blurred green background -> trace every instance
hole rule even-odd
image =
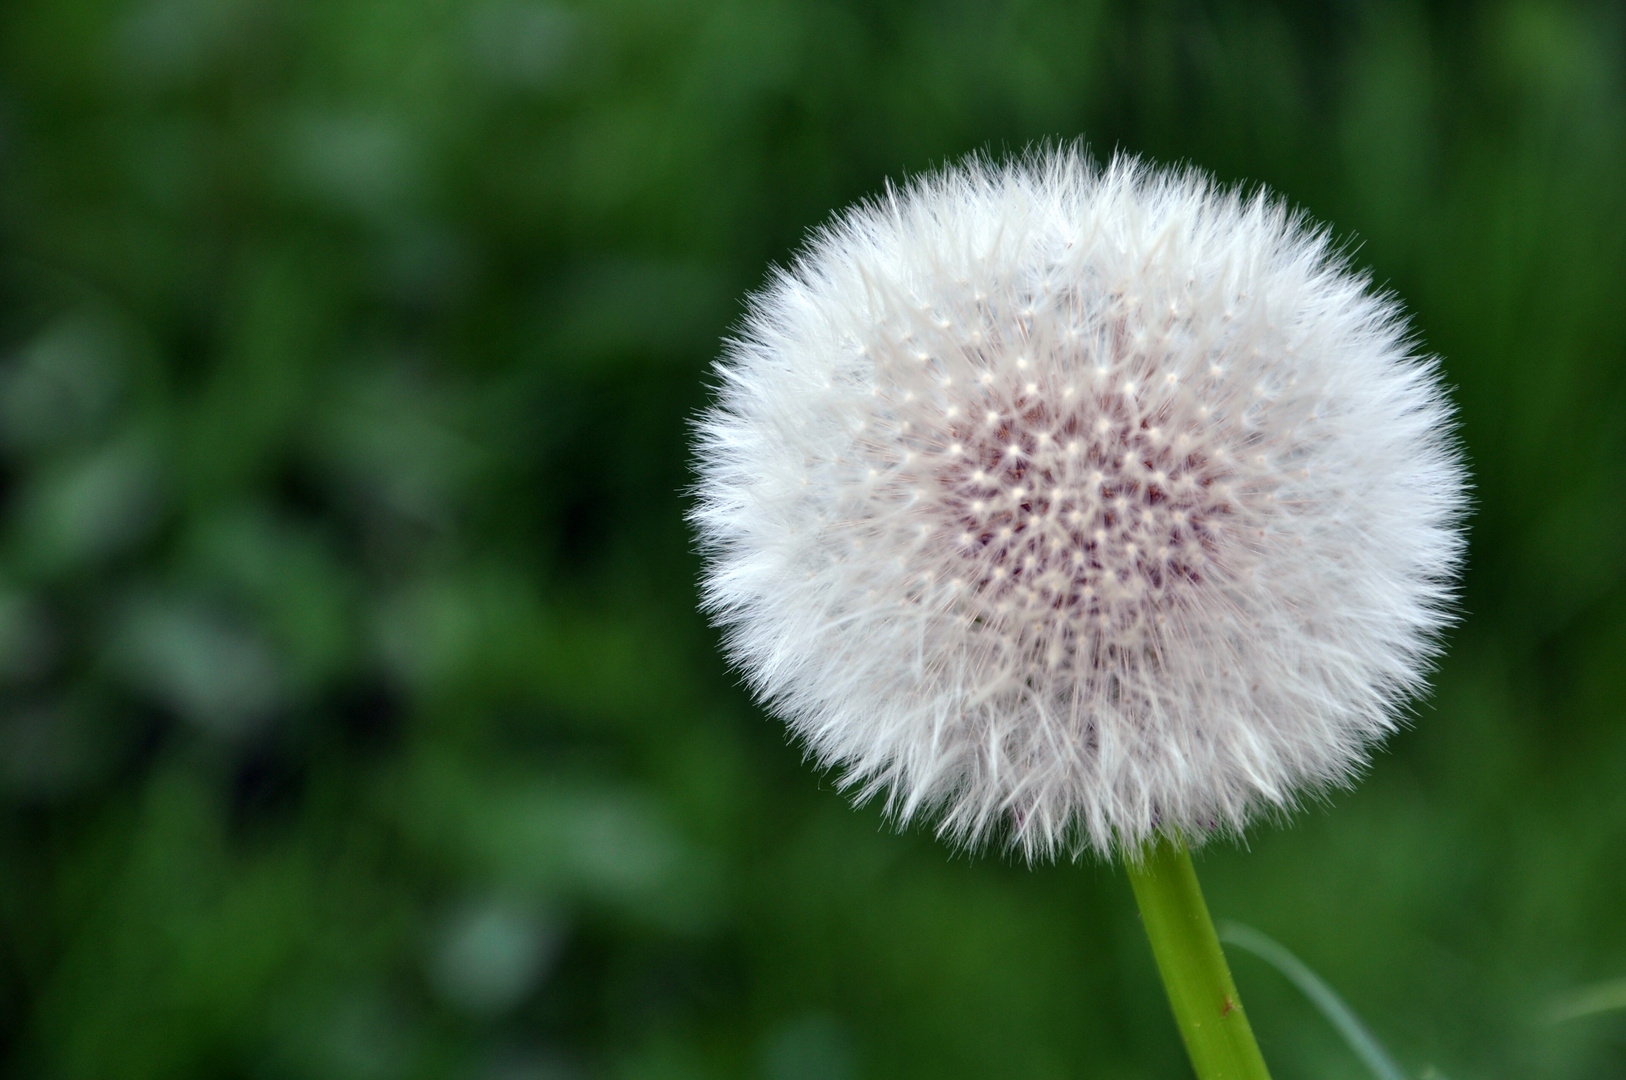
[[[1462,611],[1433,693],[1356,790],[1199,858],[1212,907],[1286,943],[1342,993],[1413,1076],[1600,1078],[1626,1075],[1626,1010],[1550,1023],[1555,997],[1626,972],[1626,24],[1621,4],[1203,3],[545,0],[5,0],[0,22],[0,1061],[12,1076],[539,1080],[1179,1077],[1189,1074],[1121,871],[1093,863],[1039,869],[956,854],[849,805],[741,692],[694,607],[698,564],[684,520],[688,424],[707,399],[706,369],[750,289],[835,207],[965,153],[1075,137],[1272,186],[1334,228],[1379,283],[1400,292],[1454,385],[1478,500]],[[1238,953],[1235,973],[1278,1080],[1366,1076],[1323,1018],[1272,968]]]

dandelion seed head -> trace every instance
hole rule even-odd
[[[1318,232],[1270,197],[1222,190],[1197,173],[1155,171],[1124,157],[1097,171],[1075,150],[1057,150],[1001,166],[974,159],[843,213],[761,292],[719,367],[720,401],[700,422],[697,527],[709,558],[704,597],[748,683],[859,798],[881,795],[900,822],[930,816],[945,836],[969,846],[1000,842],[1033,858],[1138,845],[1159,832],[1239,831],[1254,814],[1350,779],[1424,680],[1460,560],[1465,477],[1449,439],[1451,419],[1433,363],[1414,355],[1400,308],[1347,269]]]

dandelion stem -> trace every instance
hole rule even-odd
[[[1202,894],[1187,846],[1182,840],[1161,838],[1125,862],[1152,950],[1195,1072],[1199,1080],[1269,1080],[1269,1075],[1242,1006]]]

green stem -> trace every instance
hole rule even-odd
[[[1198,1080],[1269,1080],[1269,1074],[1248,1023],[1201,892],[1189,852],[1183,841],[1164,838],[1144,847],[1138,859],[1126,859],[1127,870],[1161,976]]]

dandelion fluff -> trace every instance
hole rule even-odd
[[[1193,841],[1352,778],[1423,682],[1460,562],[1465,476],[1450,439],[1451,417],[1433,362],[1416,356],[1400,307],[1343,264],[1327,237],[1270,196],[1223,190],[1199,173],[1157,171],[1122,156],[1100,170],[1071,148],[999,166],[976,158],[842,213],[760,292],[718,367],[719,401],[700,421],[696,524],[709,561],[703,595],[748,683],[859,799],[882,794],[896,819],[935,818],[941,833],[969,847],[994,841],[1035,857],[1127,848],[1175,830]]]

